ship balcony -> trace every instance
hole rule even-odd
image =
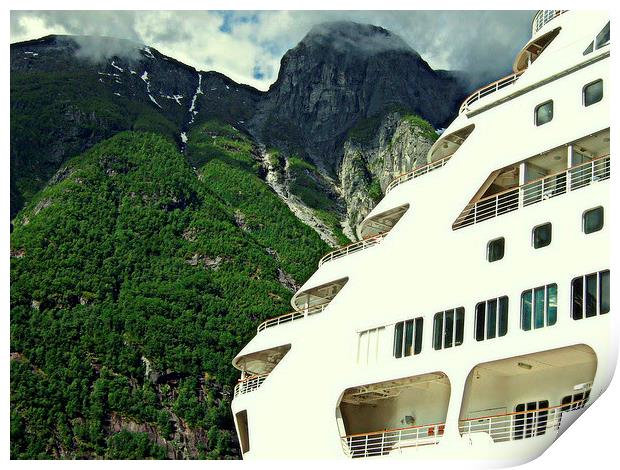
[[[532,21],[532,36],[536,35],[545,25],[561,15],[567,12],[569,10],[541,10],[537,12]]]
[[[584,408],[590,397],[590,389],[596,373],[597,365],[596,353],[589,347],[582,344],[569,346],[478,364],[471,371],[466,381],[459,420],[459,432],[471,445],[482,442],[497,443],[533,438],[558,432],[564,413]]]
[[[345,246],[330,252],[321,258],[318,265],[320,267],[324,264],[330,261],[347,256],[351,254],[359,252],[377,245],[381,243],[387,234],[387,231]]]
[[[456,230],[529,206],[608,179],[610,175],[610,155],[605,155],[590,161],[503,191],[468,204],[454,222],[452,228]]]
[[[270,374],[263,374],[250,376],[239,380],[234,389],[234,397],[244,394],[249,393],[258,389],[262,384],[268,376]]]
[[[310,316],[321,312],[329,305],[329,301],[324,303],[320,304],[282,315],[266,320],[259,325],[256,332],[259,333],[269,328],[270,328],[306,318]]]
[[[428,164],[421,167],[416,168],[410,172],[404,173],[398,176],[390,182],[386,189],[386,195],[393,189],[401,184],[423,175],[440,168],[444,166],[448,161],[451,158],[452,154],[448,154],[450,155],[445,156],[438,160]]]
[[[317,286],[305,289],[295,294],[291,301],[292,306],[298,311],[317,308],[322,305],[321,311],[323,311],[327,306],[336,296],[348,282],[349,278],[345,277]]]
[[[391,231],[394,227],[411,206],[407,203],[380,213],[364,220],[362,222],[358,227],[358,234],[361,238],[365,239]]]
[[[337,410],[338,425],[341,432],[341,443],[345,454],[352,458],[360,458],[400,453],[408,449],[438,444],[444,434],[446,417],[450,393],[450,383],[446,375],[440,372],[435,372],[415,376],[349,388],[344,392]]]
[[[452,157],[455,153],[464,143],[472,133],[475,128],[475,124],[470,124],[453,132],[447,133],[444,132],[437,141],[433,144],[428,153],[427,160],[430,164],[437,162],[446,158],[447,157]]]
[[[459,109],[459,114],[470,111],[469,107],[474,103],[483,98],[512,85],[516,82],[523,72],[524,71],[519,71],[519,72],[511,74],[500,79],[477,90],[464,100]]]

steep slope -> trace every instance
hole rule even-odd
[[[12,458],[127,458],[131,457],[222,458],[238,456],[229,408],[231,394],[237,375],[230,364],[235,352],[253,335],[259,320],[287,311],[293,287],[303,282],[327,247],[312,230],[300,222],[259,178],[252,154],[257,152],[246,137],[221,123],[212,123],[189,137],[194,171],[168,138],[150,133],[121,133],[68,162],[45,189],[17,216],[11,240],[11,452]],[[203,145],[206,131],[211,142]]]

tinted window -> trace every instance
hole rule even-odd
[[[539,126],[549,122],[553,119],[553,101],[549,101],[536,107],[535,114],[535,122],[536,126]]]
[[[607,44],[610,40],[610,25],[609,21],[606,25],[599,33],[596,37],[595,42],[595,48],[597,49]]]
[[[602,100],[603,96],[603,80],[598,80],[594,82],[587,85],[583,88],[583,100],[584,106],[589,106],[598,102]]]
[[[394,342],[393,355],[397,358],[405,357],[421,353],[421,346],[423,326],[423,318],[418,318],[396,323],[394,329]]]
[[[504,256],[505,240],[503,237],[490,241],[487,246],[487,261],[492,262],[502,259]]]
[[[573,319],[578,320],[608,313],[610,309],[610,270],[600,271],[600,272],[574,278],[571,284],[571,315]]]
[[[504,296],[502,297],[481,302],[476,305],[475,332],[475,337],[477,341],[481,341],[487,339],[504,336],[507,332],[508,316],[508,297]]]
[[[433,342],[434,349],[438,350],[444,348],[448,348],[461,345],[463,341],[464,319],[464,307],[452,309],[436,313],[434,317]]]
[[[533,229],[533,245],[535,249],[541,248],[547,246],[551,243],[552,235],[552,227],[551,223],[547,223],[542,225],[538,226]]]
[[[603,228],[604,222],[604,211],[602,207],[598,207],[584,212],[583,217],[583,231],[587,234],[599,231]]]
[[[550,285],[529,289],[523,292],[521,298],[521,328],[526,331],[554,325],[557,320],[557,284],[550,284]]]

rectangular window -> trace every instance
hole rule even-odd
[[[540,126],[549,122],[553,119],[553,101],[550,100],[537,106],[535,109],[535,122],[536,126]]]
[[[541,248],[547,246],[551,243],[552,235],[552,227],[551,223],[546,223],[533,228],[532,234],[532,242],[535,249]]]
[[[497,239],[489,241],[487,247],[487,260],[490,262],[498,261],[504,257],[505,239],[502,237]]]
[[[513,415],[514,423],[514,431],[513,438],[518,439],[529,438],[535,436],[545,434],[548,420],[548,410],[549,404],[548,400],[543,400],[538,402],[532,402],[520,404],[515,407],[516,414]]]
[[[571,315],[574,320],[578,320],[608,313],[610,309],[610,270],[606,270],[590,274],[573,279],[571,285]]]
[[[533,328],[536,329],[554,325],[557,319],[557,284],[550,284],[550,285],[529,289],[523,292],[521,296],[521,328],[527,332]]]
[[[583,233],[588,234],[593,233],[599,231],[603,228],[604,224],[604,212],[603,207],[598,207],[585,211],[583,214]]]
[[[603,80],[599,79],[583,87],[583,105],[586,107],[601,101],[603,97]]]
[[[358,339],[358,353],[357,360],[358,364],[362,364],[366,365],[376,363],[378,360],[383,347],[385,327],[379,327],[360,332]]]
[[[590,394],[590,390],[587,390],[583,393],[577,393],[573,395],[569,395],[564,397],[561,402],[562,407],[561,410],[563,412],[570,411],[583,408],[587,403],[589,399]]]
[[[507,332],[508,318],[508,297],[502,296],[503,297],[488,300],[477,304],[476,307],[475,332],[475,339],[478,341],[504,336]]]
[[[463,341],[464,319],[464,307],[456,308],[436,313],[434,317],[433,342],[434,349],[439,350],[444,348],[448,348],[461,345]]]
[[[407,357],[413,355],[418,355],[421,351],[421,347],[423,327],[423,317],[418,317],[418,318],[396,323],[394,329],[394,350],[393,354],[395,358]]]
[[[242,453],[246,453],[250,450],[249,433],[248,424],[247,409],[239,412],[235,415],[239,437],[239,441],[241,448]]]

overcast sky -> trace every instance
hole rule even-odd
[[[383,26],[399,35],[435,69],[467,70],[475,74],[499,78],[500,74],[509,72],[515,55],[529,38],[533,12],[525,11],[234,11],[11,11],[11,42],[37,38],[51,33],[109,36],[132,40],[152,47],[200,70],[215,70],[225,74],[234,80],[266,90],[276,79],[282,54],[299,42],[312,26],[326,21],[347,20]]]

